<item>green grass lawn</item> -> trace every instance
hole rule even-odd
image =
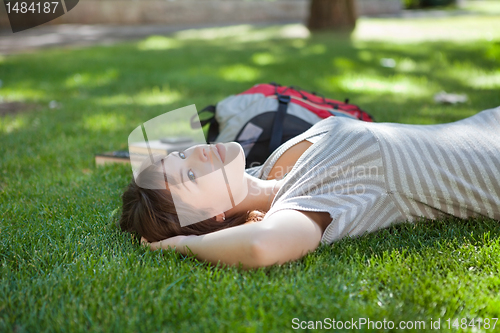
[[[430,330],[430,321],[441,320],[441,329],[458,318],[460,326],[474,319],[500,318],[500,222],[480,219],[435,221],[401,225],[355,239],[345,239],[330,246],[324,246],[300,260],[281,266],[249,271],[216,267],[170,252],[150,252],[114,227],[121,201],[120,195],[132,176],[129,167],[118,165],[95,168],[94,153],[125,148],[129,132],[141,123],[167,111],[195,103],[198,109],[259,83],[274,81],[286,85],[297,85],[342,100],[346,97],[376,117],[376,121],[431,124],[455,121],[500,104],[500,16],[464,17],[437,19],[361,19],[353,35],[324,33],[311,35],[300,25],[261,27],[243,26],[185,31],[167,37],[155,36],[140,41],[84,48],[60,48],[2,57],[0,61],[1,97],[5,100],[39,104],[36,110],[0,117],[0,331],[29,332],[63,331],[68,332],[269,332],[291,331],[298,321],[321,321],[326,318],[344,321],[368,318],[373,321],[425,321],[425,332]],[[456,106],[434,104],[433,95],[441,91],[468,94],[469,102]],[[382,67],[381,59],[393,59],[394,67]],[[52,99],[59,103],[59,108],[48,108]],[[492,332],[476,326],[466,330]]]

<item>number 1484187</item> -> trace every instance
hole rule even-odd
[[[484,329],[495,329],[498,319],[499,318],[486,318],[470,319],[464,318],[460,319],[447,319],[446,321],[449,329],[465,329],[469,328]]]
[[[44,3],[38,2],[39,3],[32,2],[28,8],[28,2],[16,2],[11,6],[10,1],[5,3],[7,9],[7,13],[15,12],[16,13],[29,13],[27,12],[36,13],[47,13],[45,14],[51,13],[55,13],[57,6],[60,2],[42,2]],[[52,11],[52,5],[54,6]]]

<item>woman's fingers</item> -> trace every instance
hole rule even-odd
[[[141,245],[148,246],[151,244],[147,241],[147,239],[142,236],[141,239]]]
[[[141,245],[149,247],[152,250],[164,249],[165,250],[175,249],[176,245],[177,245],[178,241],[187,236],[177,236],[169,238],[160,241],[154,242],[150,242],[146,239],[143,237],[141,237]]]
[[[146,238],[142,236],[140,241],[141,245],[147,247],[152,250],[156,250],[160,249],[162,245],[162,241],[156,242],[149,242]]]

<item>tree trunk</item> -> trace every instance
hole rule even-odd
[[[357,16],[355,0],[310,0],[310,12],[307,25],[310,30],[353,30],[355,26]]]

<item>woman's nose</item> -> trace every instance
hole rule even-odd
[[[195,147],[192,155],[197,159],[199,159],[202,161],[207,161],[209,157],[208,154],[209,153],[207,148],[203,146],[199,146]]]

